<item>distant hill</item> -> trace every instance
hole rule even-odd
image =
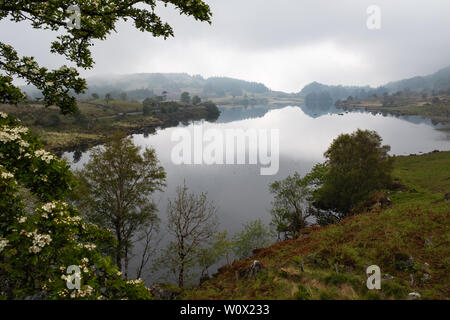
[[[95,76],[87,79],[88,89],[85,94],[80,96],[86,98],[96,93],[102,97],[109,92],[113,98],[119,98],[122,93],[126,93],[129,99],[142,100],[161,94],[165,91],[168,99],[178,99],[183,91],[189,92],[191,96],[197,95],[204,99],[209,99],[229,97],[240,97],[261,95],[282,98],[290,98],[295,97],[307,99],[313,101],[312,105],[318,104],[322,106],[323,102],[316,99],[324,100],[325,95],[335,101],[345,99],[350,96],[362,99],[374,94],[381,95],[385,93],[393,93],[407,89],[429,93],[450,88],[450,66],[427,76],[419,76],[398,81],[390,82],[375,89],[369,86],[353,86],[329,85],[313,82],[307,85],[297,94],[290,94],[279,91],[272,91],[262,83],[246,81],[227,77],[215,77],[205,78],[200,75],[190,75],[186,73],[141,73],[125,75]],[[21,88],[31,97],[38,97],[42,95],[32,86],[26,86]]]
[[[363,94],[370,91],[374,89],[368,86],[363,87],[357,86],[328,85],[323,84],[316,82],[312,82],[304,87],[298,94],[300,96],[306,98],[308,95],[313,94],[328,93],[334,101],[339,99],[346,98],[350,95],[358,95]]]
[[[77,98],[86,98],[95,93],[102,97],[108,93],[115,99],[121,98],[121,94],[126,93],[127,99],[138,100],[143,100],[146,98],[151,98],[156,95],[161,95],[164,91],[167,99],[179,99],[182,92],[189,92],[191,96],[197,95],[204,99],[228,97],[238,97],[247,95],[251,97],[255,95],[268,93],[272,91],[262,83],[252,82],[226,77],[216,77],[204,78],[200,75],[190,75],[186,73],[136,73],[138,74],[120,75],[96,76],[86,79],[88,87],[85,94],[78,95]],[[42,97],[41,93],[33,86],[23,86],[20,88],[33,98]],[[280,95],[280,92],[274,92],[275,95]]]
[[[120,76],[96,77],[87,78],[88,88],[88,95],[95,93],[102,95],[109,93],[113,93],[126,92],[128,96],[133,99],[143,99],[155,95],[159,95],[166,90],[168,98],[178,98],[183,91],[189,92],[191,96],[198,95],[203,98],[207,98],[231,96],[238,96],[266,93],[270,91],[264,84],[225,77],[218,77],[204,78],[199,75],[192,76],[185,73],[142,73]]]
[[[432,91],[447,90],[450,86],[450,67],[446,67],[433,74],[426,76],[417,76],[412,78],[391,82],[377,88],[373,88],[369,86],[353,86],[331,85],[322,84],[317,82],[313,82],[305,86],[297,95],[304,98],[312,94],[316,95],[325,93],[329,94],[334,101],[342,99],[345,99],[350,96],[364,99],[373,94],[381,95],[384,93],[393,93],[407,89],[414,91],[417,91],[431,93]]]
[[[394,92],[403,90],[408,89],[416,91],[418,90],[422,91],[423,90],[433,91],[444,90],[450,88],[450,65],[449,67],[442,69],[435,73],[427,76],[419,76],[411,78],[393,82],[388,83],[384,87],[390,91],[388,92]]]

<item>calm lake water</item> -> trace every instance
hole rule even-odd
[[[178,143],[171,140],[172,134],[175,128],[158,129],[154,135],[133,135],[133,141],[143,147],[153,147],[167,173],[167,185],[165,192],[156,194],[153,199],[159,204],[159,215],[164,223],[166,213],[167,199],[174,197],[176,188],[185,181],[190,190],[196,192],[207,192],[209,199],[213,201],[218,208],[221,229],[227,229],[230,235],[240,230],[243,223],[260,218],[267,224],[270,220],[270,212],[272,197],[267,186],[274,181],[282,179],[296,171],[303,175],[311,169],[313,165],[324,160],[323,154],[335,137],[342,133],[350,133],[359,128],[377,131],[383,139],[383,143],[391,146],[390,154],[401,155],[439,150],[450,150],[450,140],[448,134],[439,130],[428,120],[415,117],[403,118],[360,112],[345,113],[332,107],[319,113],[304,107],[295,106],[279,107],[256,106],[252,107],[221,107],[222,113],[216,122],[201,121],[180,126],[192,131],[194,127],[202,126],[203,130],[214,128],[220,131],[228,129],[279,129],[279,172],[272,176],[260,176],[260,165],[174,165],[171,160],[171,150]],[[83,154],[77,163],[73,163],[73,152],[64,154],[75,169],[81,166],[89,159],[89,151]]]

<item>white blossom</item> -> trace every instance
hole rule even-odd
[[[4,239],[0,238],[0,251],[1,253],[8,244],[10,242],[6,239]]]

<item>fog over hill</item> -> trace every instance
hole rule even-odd
[[[195,94],[205,98],[212,97],[237,96],[241,96],[245,94],[259,94],[266,93],[270,91],[264,84],[246,81],[225,77],[211,77],[206,79],[199,75],[190,75],[186,73],[140,73],[121,76],[87,78],[89,93],[95,92],[101,95],[110,92],[122,91],[138,99],[146,98],[141,95],[152,93],[159,94],[166,90],[168,98],[178,98],[183,91],[186,91],[193,95]]]
[[[205,78],[200,75],[190,75],[186,73],[141,73],[121,75],[96,76],[87,79],[88,89],[85,94],[79,97],[90,97],[94,92],[102,96],[108,93],[117,98],[121,93],[126,92],[129,99],[140,100],[160,94],[165,91],[168,99],[179,99],[181,93],[185,91],[192,95],[197,95],[204,99],[225,97],[255,96],[261,95],[270,96],[290,95],[304,98],[308,95],[326,93],[333,100],[343,99],[349,96],[362,97],[373,94],[391,93],[407,89],[428,92],[450,89],[450,66],[426,76],[420,76],[391,82],[379,87],[330,85],[314,82],[307,85],[299,92],[295,94],[288,94],[283,92],[270,90],[266,85],[258,82],[252,82],[226,77],[215,77]],[[32,98],[40,95],[36,90],[30,87],[23,88]]]
[[[317,82],[313,82],[305,86],[298,94],[298,96],[305,97],[310,94],[326,93],[334,100],[343,99],[350,96],[363,97],[372,94],[380,95],[386,92],[391,93],[407,89],[415,91],[420,91],[429,92],[442,90],[446,90],[450,88],[450,66],[449,66],[427,76],[418,76],[411,78],[390,82],[382,86],[375,88],[368,86],[353,86],[331,85],[322,84]]]

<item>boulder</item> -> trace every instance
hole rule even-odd
[[[31,296],[28,296],[23,299],[25,300],[44,300],[48,299],[48,292],[44,290],[43,290]]]
[[[171,300],[175,298],[180,292],[180,288],[174,288],[171,286],[157,283],[152,285],[149,289],[150,292],[155,299],[160,300]]]
[[[431,275],[428,273],[424,273],[423,275],[423,279],[421,279],[425,282],[429,281],[431,279]]]
[[[260,261],[256,260],[253,261],[253,262],[247,271],[246,272],[248,278],[252,277],[257,278],[257,274],[264,268],[264,266]]]
[[[416,292],[412,292],[408,294],[408,298],[411,300],[414,300],[422,298],[420,297],[422,296],[418,293]]]
[[[394,279],[394,276],[391,275],[386,273],[387,274],[384,274],[382,281],[390,281]]]

